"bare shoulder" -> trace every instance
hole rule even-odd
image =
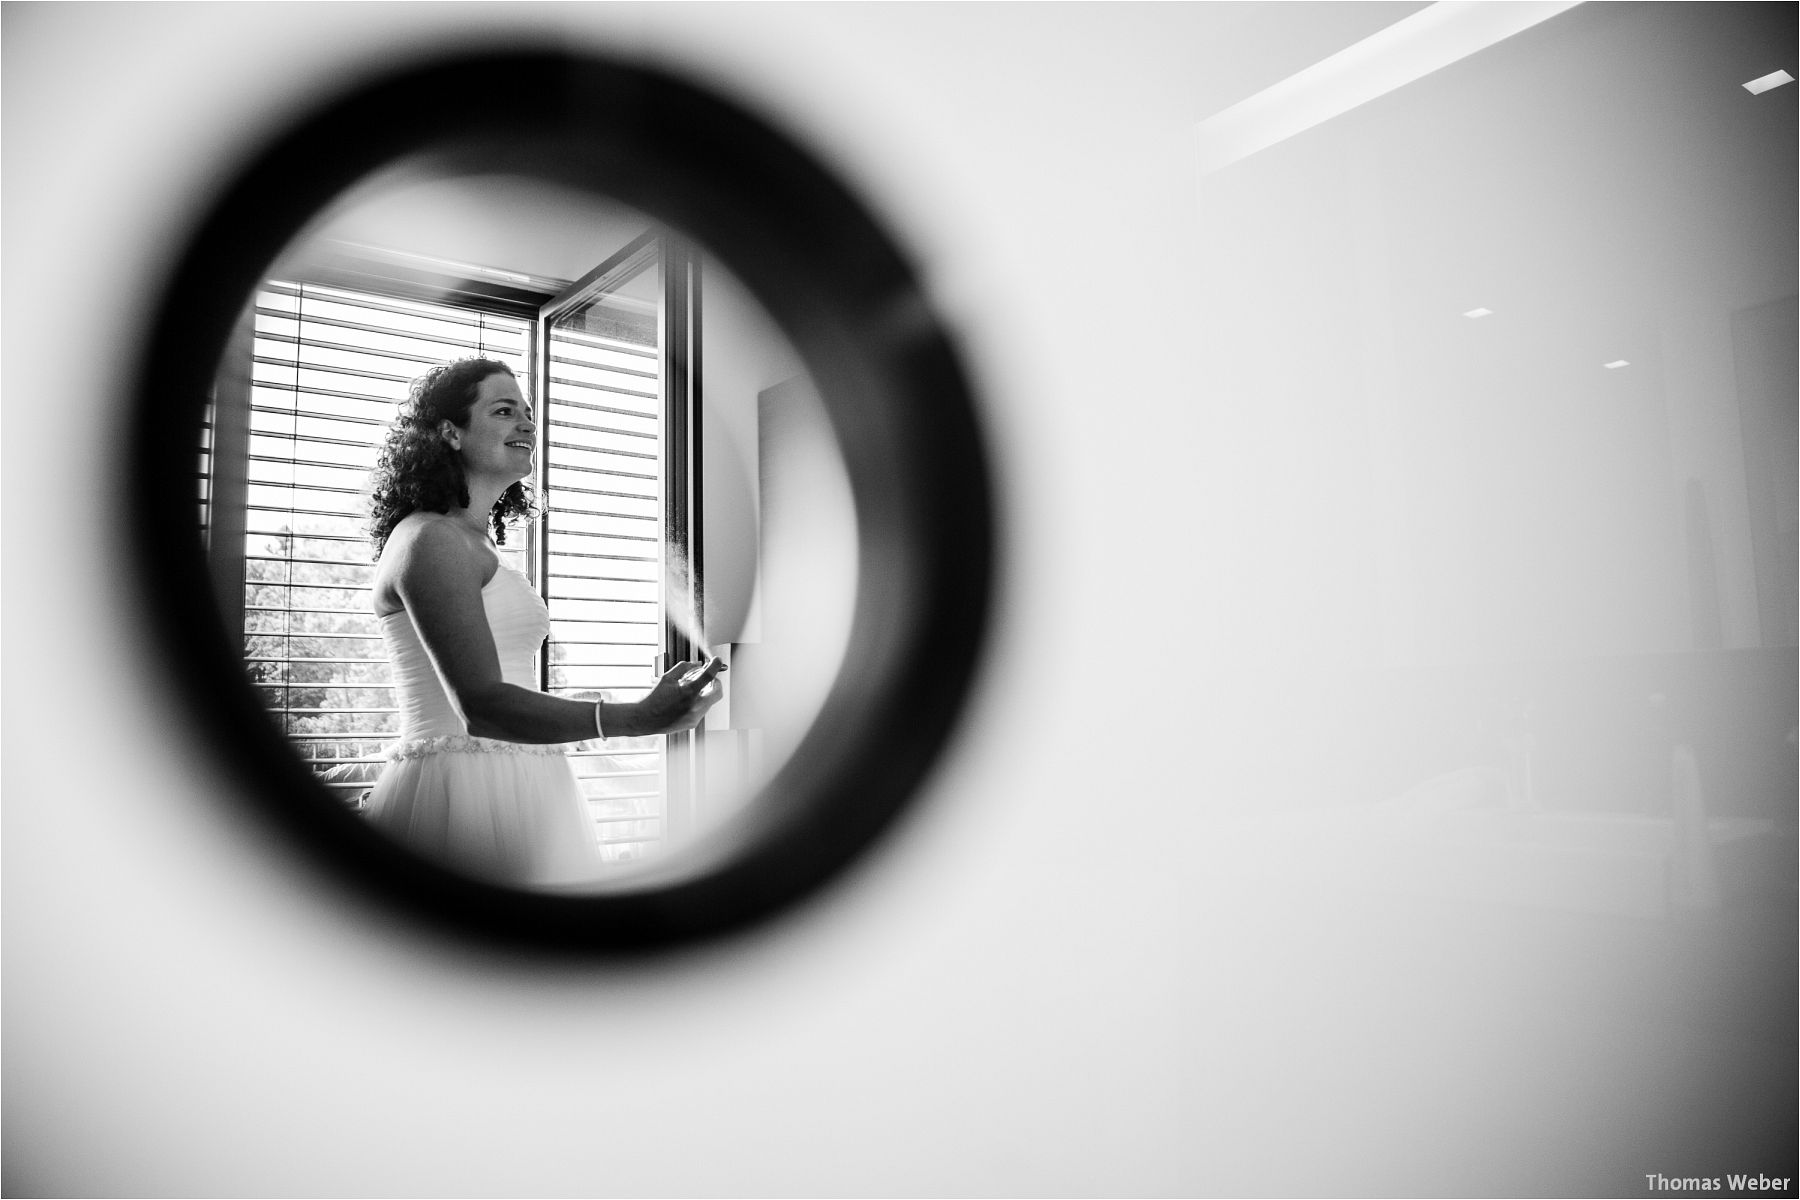
[[[426,512],[414,512],[401,520],[392,530],[383,558],[396,554],[402,558],[417,555],[458,555],[474,553],[479,547],[479,539],[472,535],[462,523],[445,514]]]
[[[391,532],[377,567],[373,601],[379,616],[405,607],[405,594],[422,588],[436,589],[485,586],[498,565],[485,540],[449,515],[417,511],[401,520]]]

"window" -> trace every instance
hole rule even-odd
[[[669,569],[664,507],[671,482],[662,369],[662,268],[659,239],[644,237],[544,307],[539,337],[545,369],[538,392],[542,477],[547,514],[538,529],[537,575],[553,621],[550,644],[542,665],[542,687],[553,693],[604,689],[618,699],[636,699],[654,682],[658,656],[665,651]],[[674,759],[663,755],[665,739],[658,737],[577,749],[571,758],[598,825],[603,857],[612,860],[640,858],[669,837],[668,768],[686,744],[676,737]]]
[[[356,288],[273,281],[260,290],[235,359],[221,374],[201,450],[201,516],[228,621],[242,624],[247,671],[275,721],[325,785],[354,805],[373,781],[399,729],[397,704],[370,599],[374,570],[367,534],[366,486],[379,441],[412,380],[435,363],[474,353],[511,365],[540,412],[539,497],[554,504],[546,521],[512,531],[501,553],[535,582],[551,610],[552,633],[540,657],[542,685],[550,692],[605,690],[626,701],[649,689],[658,655],[674,649],[665,633],[666,476],[659,239],[635,242],[632,270],[545,321],[380,293],[370,281]],[[668,833],[669,757],[661,737],[585,744],[571,756],[594,815],[602,856],[617,861],[650,854]],[[551,364],[541,381],[533,367]]]
[[[413,377],[446,358],[479,353],[499,358],[529,379],[529,322],[329,287],[276,282],[262,289],[256,301],[246,394],[235,397],[248,413],[238,448],[247,467],[231,516],[242,520],[242,613],[246,666],[271,715],[328,785],[353,798],[370,784],[387,745],[398,732],[397,709],[369,596],[374,572],[366,532],[366,486],[378,442]],[[215,488],[215,539],[225,536],[225,489]],[[515,563],[523,565],[523,547],[513,547]]]

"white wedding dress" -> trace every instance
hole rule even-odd
[[[405,609],[379,618],[401,712],[401,741],[390,752],[368,802],[367,816],[375,825],[418,852],[455,870],[496,884],[555,888],[593,881],[601,866],[594,825],[562,745],[529,745],[470,736]],[[502,563],[482,590],[482,599],[506,683],[536,690],[532,659],[550,629],[547,610],[528,580]]]

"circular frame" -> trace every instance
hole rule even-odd
[[[461,55],[397,69],[322,103],[263,149],[229,181],[195,227],[166,283],[140,358],[123,481],[133,564],[147,621],[203,743],[219,754],[279,833],[312,849],[331,870],[384,902],[449,932],[522,945],[590,952],[651,950],[736,930],[791,905],[840,872],[897,816],[944,745],[969,693],[991,608],[997,533],[986,453],[966,375],[902,255],[861,203],[799,146],[741,108],[659,70],[564,51],[529,48]],[[419,154],[542,178],[620,200],[691,236],[747,284],[794,343],[817,383],[846,461],[859,525],[859,583],[846,659],[811,730],[749,808],[754,816],[730,845],[638,890],[564,896],[479,883],[415,856],[331,798],[263,711],[217,609],[204,552],[195,535],[194,465],[205,404],[240,310],[289,241],[335,198],[382,166]]]

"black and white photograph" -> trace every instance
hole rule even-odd
[[[424,0],[401,2],[0,3],[0,514],[0,1193],[21,1197],[1663,1197],[1800,1195],[1800,185],[1796,3],[1612,0]]]

